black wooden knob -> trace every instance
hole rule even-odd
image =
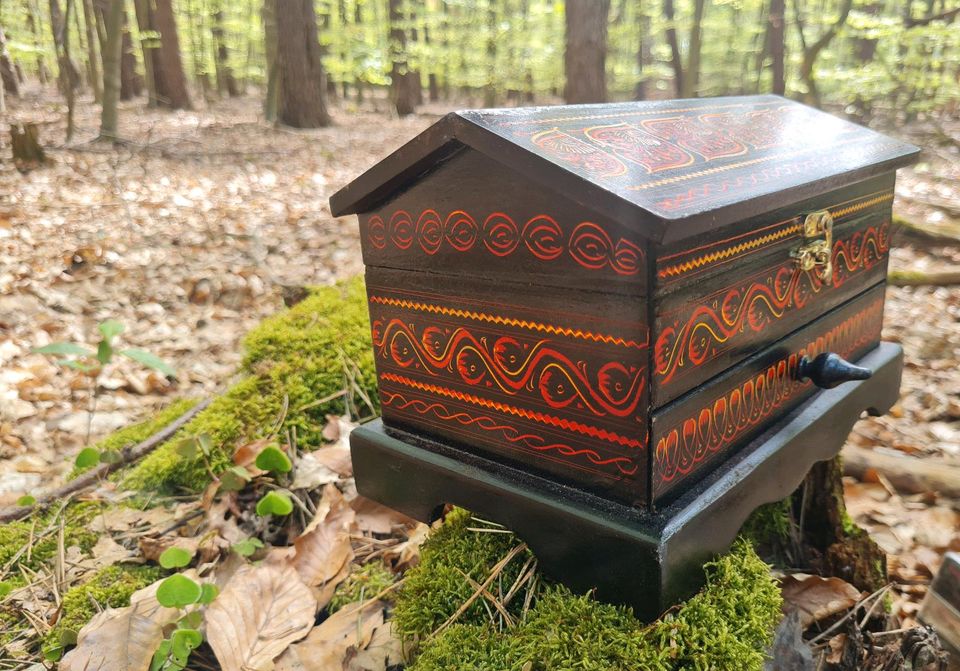
[[[801,358],[798,368],[798,378],[801,382],[809,378],[816,386],[826,389],[831,389],[846,381],[859,380],[864,380],[872,377],[873,371],[868,368],[857,366],[847,361],[835,353],[821,353],[812,360],[805,356]]]

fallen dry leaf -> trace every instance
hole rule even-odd
[[[324,490],[316,515],[304,531],[294,542],[294,553],[289,561],[306,585],[327,587],[337,578],[342,579],[346,577],[343,571],[344,567],[348,567],[354,556],[350,538],[351,533],[355,528],[355,513],[334,485],[328,485]],[[321,603],[321,607],[327,604]]]
[[[365,604],[355,603],[344,607],[312,630],[305,640],[292,646],[277,662],[274,671],[332,671],[346,668],[344,664],[358,652],[365,649],[372,641],[376,630],[384,627],[384,609],[386,604],[380,600]]]
[[[265,563],[257,567],[245,567],[236,571],[221,593],[206,611],[206,625],[207,639],[224,671],[267,671],[273,667],[273,660],[291,644],[305,636],[313,626],[317,603],[310,590],[301,580],[294,568],[281,564]]]
[[[150,536],[144,536],[139,539],[139,547],[144,558],[149,561],[157,561],[162,553],[170,547],[177,547],[187,551],[192,555],[196,553],[202,539],[198,537],[188,537],[167,535],[158,537]]]
[[[349,503],[356,514],[357,525],[360,530],[380,534],[391,534],[396,527],[406,526],[411,528],[417,526],[417,521],[405,515],[377,502],[362,496],[358,496]]]
[[[385,550],[384,555],[385,560],[392,563],[395,571],[403,571],[416,565],[419,561],[421,547],[429,535],[430,527],[420,522],[414,529],[409,532],[407,539]]]
[[[352,476],[352,464],[349,450],[345,450],[335,446],[321,448],[313,452],[306,453],[297,460],[291,489],[315,489],[328,484],[335,483],[341,480]]]
[[[405,659],[403,642],[395,633],[391,622],[386,622],[375,630],[371,639],[367,646],[349,659],[344,667],[344,671],[378,671],[400,665]]]
[[[79,631],[77,646],[65,655],[59,666],[61,671],[143,671],[148,670],[153,655],[163,638],[163,628],[179,618],[178,609],[162,607],[156,599],[159,581],[134,593],[131,598],[131,605],[124,608],[103,610]]]
[[[91,551],[92,556],[96,561],[98,567],[105,567],[131,558],[133,554],[115,541],[108,535],[101,535]]]
[[[785,613],[796,611],[801,615],[801,626],[805,629],[811,624],[830,616],[848,609],[860,599],[861,593],[847,582],[835,577],[827,578],[806,574],[798,573],[785,576],[781,582],[781,590],[784,601],[783,609]]]

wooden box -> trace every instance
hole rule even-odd
[[[829,351],[854,361],[880,341],[895,169],[913,160],[916,148],[779,97],[756,97],[461,112],[449,115],[330,199],[334,214],[359,213],[384,424],[441,438],[455,445],[634,506],[655,506],[682,492],[758,432],[816,391],[813,382],[798,378],[799,361]]]

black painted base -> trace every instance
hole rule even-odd
[[[776,423],[668,507],[652,512],[617,504],[412,434],[386,428],[377,420],[351,433],[352,458],[359,493],[421,520],[434,521],[447,503],[459,505],[515,531],[532,548],[545,572],[578,592],[596,588],[598,599],[632,606],[639,619],[652,620],[673,604],[692,595],[704,584],[703,563],[727,550],[750,513],[760,505],[783,499],[796,489],[814,463],[836,456],[863,410],[882,415],[898,398],[903,352],[897,344],[883,343],[856,362],[875,371],[871,379],[846,383],[834,389],[822,391]]]

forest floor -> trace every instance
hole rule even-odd
[[[363,270],[354,218],[335,219],[328,210],[329,195],[439,117],[445,110],[435,109],[401,120],[391,117],[382,102],[333,105],[335,127],[308,131],[280,130],[265,123],[256,98],[223,101],[192,112],[147,111],[139,101],[121,106],[121,136],[131,141],[119,148],[94,143],[100,109],[87,100],[78,104],[74,142],[64,146],[64,105],[35,90],[10,106],[0,128],[14,121],[38,122],[50,164],[22,175],[11,163],[6,133],[0,139],[0,506],[11,505],[20,495],[57,485],[71,469],[73,457],[87,440],[90,379],[29,350],[54,341],[94,342],[97,323],[112,318],[125,324],[122,343],[154,352],[180,373],[174,383],[129,361],[113,364],[100,380],[102,387],[89,437],[93,438],[131,423],[180,396],[208,397],[226,386],[240,358],[239,338],[261,319],[283,308],[284,294],[304,285],[325,285]],[[849,445],[960,469],[960,290],[955,286],[890,287],[884,337],[903,344],[907,360],[899,403],[887,417],[865,419],[856,426]],[[895,605],[908,624],[945,551],[960,550],[960,501],[918,487],[898,488],[881,472],[870,468],[862,481],[847,480],[848,506],[856,521],[867,528],[891,558],[891,574],[902,597]],[[960,269],[960,145],[919,124],[894,132],[926,148],[921,164],[900,173],[896,212],[939,233],[934,238],[895,234],[892,270],[930,273]],[[940,130],[960,139],[960,126]]]

